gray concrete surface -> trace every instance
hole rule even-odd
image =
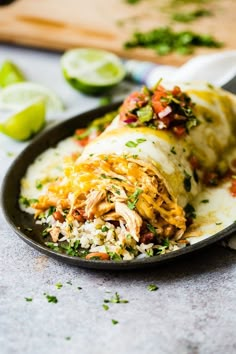
[[[1,251],[0,256],[0,354],[70,354],[74,353],[89,354],[106,354],[111,353],[144,354],[148,353],[161,354],[232,354],[236,352],[236,252],[216,245],[190,257],[168,265],[143,271],[111,272],[86,270],[66,265],[43,255],[29,247],[11,231],[0,212]],[[22,63],[27,67],[27,60],[41,61],[46,65],[47,59],[57,61],[59,56],[4,46],[0,46],[0,58],[9,56],[22,59]],[[0,135],[0,177],[4,177],[7,167],[25,144],[14,143]],[[103,307],[104,299],[111,297],[117,291],[123,298],[129,300],[128,304],[109,304],[109,310],[105,311]],[[84,110],[97,103],[93,100],[77,94],[78,110]],[[57,304],[47,302],[44,293],[57,296]],[[156,291],[151,292],[146,288],[150,284],[155,284],[160,288]],[[59,282],[64,286],[58,290],[55,284]],[[25,297],[32,298],[32,302],[26,302]],[[112,318],[119,322],[114,326]],[[8,156],[10,151],[15,156]]]

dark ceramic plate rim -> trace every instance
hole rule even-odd
[[[84,127],[88,122],[113,110],[118,109],[120,102],[103,107],[100,107],[75,116],[60,123],[48,129],[36,137],[32,141],[15,160],[7,172],[3,181],[1,195],[1,202],[4,215],[7,222],[16,234],[24,241],[32,247],[41,252],[49,256],[57,259],[66,263],[86,268],[113,270],[120,270],[142,268],[159,265],[179,258],[208,246],[224,238],[229,236],[236,231],[236,225],[234,222],[228,227],[204,240],[200,241],[193,245],[187,247],[164,255],[160,255],[146,258],[136,259],[129,261],[109,261],[87,260],[77,257],[69,256],[65,254],[58,253],[50,249],[43,244],[34,239],[34,232],[28,233],[24,230],[24,225],[14,219],[14,215],[21,215],[26,214],[19,210],[16,195],[19,195],[20,181],[29,165],[33,162],[36,157],[48,148],[54,146],[60,141],[72,135],[76,128]]]

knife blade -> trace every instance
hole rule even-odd
[[[232,79],[222,86],[222,88],[232,93],[236,94],[236,77],[235,75]]]

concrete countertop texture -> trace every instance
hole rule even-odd
[[[0,354],[108,354],[112,353],[127,354],[232,354],[236,353],[236,252],[217,244],[175,262],[145,270],[123,271],[106,271],[90,270],[68,265],[43,255],[26,244],[13,233],[0,212],[1,253],[0,258]],[[50,84],[51,80],[49,71],[32,70],[40,63],[54,67],[58,61],[60,55],[3,45],[0,45],[0,60],[6,57],[20,61],[26,70],[30,62],[34,62],[30,67],[32,79],[47,79]],[[9,165],[14,161],[14,157],[26,145],[11,141],[0,135],[0,157],[1,167],[0,176],[2,180]],[[66,88],[65,96],[78,104],[78,110],[85,110],[96,106],[97,100],[73,93],[69,93],[70,88]],[[117,293],[129,303],[104,303],[104,299],[110,299]],[[48,302],[46,295],[56,296],[58,303]],[[155,291],[147,290],[151,283],[159,288]],[[58,79],[57,90],[63,82]],[[105,310],[104,304],[110,308]]]

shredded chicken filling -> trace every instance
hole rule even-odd
[[[48,193],[40,197],[38,202],[32,206],[37,210],[36,216],[54,206],[67,222],[72,222],[76,220],[83,223],[87,220],[92,220],[99,218],[115,224],[122,220],[128,233],[132,236],[135,241],[145,243],[150,242],[150,228],[153,228],[152,234],[159,239],[167,238],[180,239],[186,228],[186,221],[183,209],[172,198],[168,192],[164,182],[158,176],[155,166],[150,163],[142,161],[131,156],[119,156],[114,155],[107,155],[91,156],[85,161],[78,160],[78,162],[68,159],[65,165],[64,173],[64,177],[50,184],[48,188]],[[144,237],[149,233],[149,237]]]

